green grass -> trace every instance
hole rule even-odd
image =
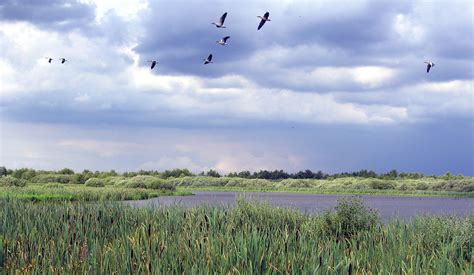
[[[166,195],[190,195],[190,192],[182,191],[177,191],[157,189],[130,188],[110,186],[100,187],[89,187],[84,185],[48,183],[49,184],[29,184],[24,187],[0,187],[0,198],[8,198],[6,197],[35,201],[87,201],[110,200],[137,200],[146,199]]]
[[[264,192],[287,193],[316,194],[339,194],[362,195],[382,195],[398,196],[443,197],[459,197],[474,198],[474,192],[460,192],[438,191],[424,191],[420,190],[416,191],[388,190],[371,190],[373,189],[365,190],[329,189],[299,188],[271,188],[265,187],[261,188],[257,187],[231,187],[209,186],[201,187],[186,186],[184,187],[177,187],[177,190],[186,192],[199,191],[208,191],[231,192]]]
[[[208,274],[212,273],[227,274],[280,274],[284,273],[301,274],[369,274],[473,274],[473,247],[474,243],[472,219],[420,217],[411,222],[394,221],[385,225],[380,223],[368,212],[355,203],[339,204],[338,212],[312,216],[303,214],[295,210],[274,208],[265,204],[250,204],[240,200],[235,208],[135,208],[111,202],[84,203],[44,203],[40,204],[14,199],[0,199],[0,273],[11,274],[23,273],[90,274]]]
[[[181,190],[235,191],[278,192],[314,193],[315,194],[358,194],[381,195],[428,196],[474,197],[474,178],[466,178],[449,180],[437,178],[431,178],[427,177],[419,179],[393,179],[360,178],[352,177],[323,180],[309,179],[289,179],[273,181],[262,179],[248,179],[223,177],[219,178],[197,176],[195,177],[185,177],[168,180],[175,186]]]

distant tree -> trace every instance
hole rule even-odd
[[[14,170],[12,176],[16,178],[22,178],[22,174],[26,172],[27,171],[29,170],[26,168],[22,168]]]
[[[450,180],[456,178],[450,173],[452,172],[447,171],[449,172],[447,172],[442,176],[440,177],[445,180]]]
[[[7,175],[7,171],[6,167],[2,166],[1,168],[0,166],[0,176],[6,176]]]
[[[383,176],[384,178],[389,179],[396,179],[398,176],[398,174],[396,170],[394,169],[392,170]]]
[[[36,171],[32,169],[27,169],[27,170],[23,172],[20,178],[23,179],[27,180],[31,180],[32,178],[36,176]]]
[[[210,170],[206,172],[206,176],[215,177],[221,177],[221,176],[217,171],[210,169]]]
[[[237,174],[237,176],[241,178],[251,178],[251,174],[250,171],[242,171]]]
[[[58,171],[59,174],[64,174],[73,175],[74,173],[75,172],[71,169],[67,168],[64,168]]]

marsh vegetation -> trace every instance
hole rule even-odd
[[[156,273],[166,274],[219,273],[335,273],[408,273],[412,274],[429,273],[471,274],[473,262],[473,233],[472,220],[449,217],[419,217],[411,222],[394,221],[389,224],[381,224],[376,211],[368,210],[358,199],[347,199],[339,202],[334,211],[312,216],[288,209],[278,209],[265,204],[247,202],[241,199],[235,208],[134,208],[114,203],[35,203],[14,199],[1,199],[0,204],[0,271],[7,273],[83,273],[117,274]]]

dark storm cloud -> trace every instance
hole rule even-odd
[[[41,27],[59,30],[67,30],[81,28],[90,24],[95,20],[95,7],[72,0],[46,0],[42,1],[28,0],[6,0],[6,2],[0,4],[0,20],[13,21],[25,21]]]
[[[270,2],[263,6],[245,1],[238,5],[227,1],[215,3],[190,1],[172,2],[151,2],[144,22],[145,34],[134,50],[139,54],[142,62],[154,58],[161,60],[161,74],[186,74],[211,77],[233,74],[242,75],[262,86],[320,93],[343,90],[358,92],[370,91],[374,88],[342,82],[338,85],[288,81],[288,72],[307,74],[316,68],[330,67],[382,66],[399,71],[394,79],[385,83],[384,87],[393,88],[425,81],[423,60],[432,59],[443,67],[444,74],[433,72],[432,80],[443,81],[458,79],[471,80],[474,74],[471,68],[473,55],[471,39],[473,35],[473,20],[469,13],[470,3],[458,0],[447,6],[441,2],[385,1],[370,1],[354,4],[345,1],[335,2],[295,2],[288,4]],[[255,17],[262,10],[269,10],[272,20],[257,32]],[[226,22],[228,29],[217,29],[208,23],[216,20],[225,11],[230,12]],[[226,35],[231,35],[230,45],[225,48],[215,44],[215,40]],[[214,53],[215,63],[210,66],[202,66],[201,60],[210,52]],[[403,24],[401,33],[397,33],[396,24]],[[452,11],[456,11],[457,19],[450,19]],[[279,55],[277,49],[287,49]]]

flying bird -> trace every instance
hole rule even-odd
[[[49,57],[46,57],[44,58],[48,60],[48,63],[51,63],[53,59]]]
[[[432,66],[433,67],[436,65],[431,61],[425,61],[424,63],[428,64],[427,65],[427,73],[429,73],[429,72]]]
[[[68,60],[64,58],[60,58],[61,62],[61,64],[64,64],[67,60],[68,62]]]
[[[150,60],[152,61],[147,61],[151,63],[151,67],[150,68],[151,70],[155,67],[158,62],[154,60]]]
[[[230,37],[231,36],[227,36],[215,42],[223,46],[227,45],[228,44],[227,41]]]
[[[214,63],[212,61],[213,55],[212,54],[208,54],[210,55],[206,58],[208,59],[203,59],[204,63],[205,64]]]
[[[258,30],[260,30],[267,20],[268,21],[272,21],[269,18],[269,12],[266,12],[263,17],[261,16],[256,16],[261,19],[261,20],[258,26]]]
[[[220,18],[219,22],[217,23],[214,22],[210,24],[214,24],[217,28],[226,28],[226,26],[224,26],[224,22],[226,18],[227,14],[227,12],[225,12]]]

